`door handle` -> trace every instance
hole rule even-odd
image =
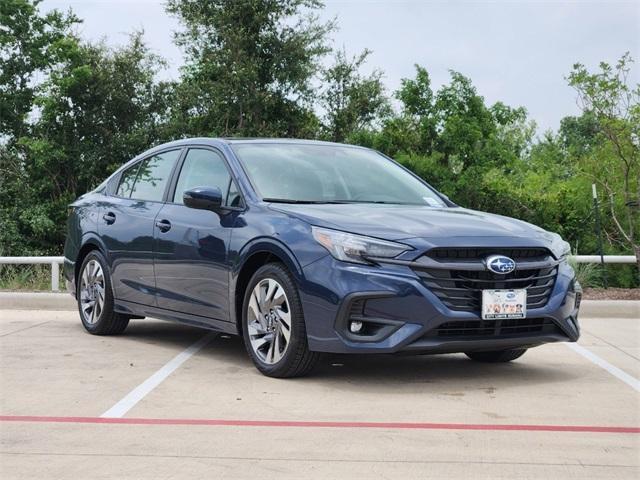
[[[114,223],[116,219],[116,215],[112,212],[108,212],[103,215],[103,219],[106,223],[106,224],[110,225]]]
[[[162,233],[169,231],[171,228],[171,223],[167,220],[159,220],[161,221],[156,221],[156,226]]]

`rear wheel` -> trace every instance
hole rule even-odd
[[[528,349],[507,349],[509,350],[474,352],[467,352],[466,355],[473,360],[488,363],[502,363],[514,360],[522,356]]]
[[[283,265],[273,262],[262,267],[253,275],[246,290],[243,305],[243,335],[246,348],[258,370],[267,376],[285,378],[305,375],[313,368],[320,355],[309,350],[303,313],[298,291],[293,278]]]
[[[83,261],[77,281],[77,290],[76,295],[80,316],[84,327],[89,333],[97,335],[111,335],[123,333],[128,324],[130,317],[114,312],[114,302],[111,285],[111,279],[104,256],[97,250],[89,253]]]

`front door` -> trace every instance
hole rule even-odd
[[[107,249],[113,288],[116,299],[146,305],[155,306],[155,281],[153,269],[153,239],[155,219],[163,204],[162,200],[173,168],[182,151],[178,149],[154,155],[130,166],[122,173],[115,195],[107,198],[101,207],[98,231]]]
[[[158,307],[202,317],[205,323],[207,319],[229,321],[229,267],[228,249],[232,230],[238,212],[219,214],[212,211],[191,209],[185,206],[182,199],[184,191],[201,186],[221,188],[225,205],[237,207],[242,201],[222,155],[212,149],[190,148],[186,155],[178,177],[174,194],[162,208],[157,217],[159,227],[155,229],[155,271]]]

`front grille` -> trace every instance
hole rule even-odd
[[[532,333],[559,333],[558,328],[551,319],[543,318],[526,318],[523,319],[481,320],[457,321],[449,322],[442,324],[427,334],[426,337],[443,337],[447,338],[456,337],[501,337],[520,336]]]
[[[503,255],[511,258],[517,262],[525,260],[543,260],[549,256],[548,250],[543,248],[491,248],[487,247],[469,248],[442,247],[435,248],[427,252],[426,255],[440,262],[445,261],[455,262],[456,261],[481,261],[486,257],[492,255]]]
[[[482,290],[489,289],[527,289],[527,309],[539,308],[545,306],[553,289],[558,269],[557,264],[547,250],[538,248],[514,249],[473,248],[467,249],[443,248],[429,251],[426,255],[427,260],[414,267],[414,271],[418,274],[424,285],[428,288],[451,310],[480,313],[481,306]],[[485,269],[482,259],[491,254],[504,254],[515,260],[516,270],[506,275],[493,273]]]

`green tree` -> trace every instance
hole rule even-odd
[[[33,80],[35,75],[46,76],[48,69],[66,55],[67,51],[73,44],[74,40],[70,33],[71,26],[80,22],[75,15],[54,10],[43,15],[39,11],[38,6],[42,0],[3,0],[0,4],[0,140],[10,142],[28,133],[28,118],[33,109],[34,98],[39,84]]]
[[[332,141],[343,142],[361,130],[374,126],[374,122],[379,122],[389,113],[390,109],[382,80],[382,72],[377,70],[367,76],[361,75],[360,70],[371,52],[367,49],[359,55],[349,58],[344,50],[338,50],[335,55],[334,64],[322,72],[321,81],[323,86],[319,101],[320,108],[324,113],[324,119],[322,127],[322,136]]]
[[[19,138],[16,144],[20,156],[2,166],[8,187],[1,190],[3,226],[22,240],[22,249],[31,253],[59,252],[64,239],[67,205],[77,197],[96,186],[117,167],[159,141],[167,101],[164,86],[155,83],[154,76],[161,63],[159,59],[151,54],[143,43],[141,34],[134,34],[128,45],[113,50],[102,44],[76,43],[50,72],[47,81],[39,87],[35,102],[40,114],[30,127],[30,135]]]
[[[580,177],[574,175],[563,160],[567,156],[561,140],[558,136],[548,132],[524,155],[510,164],[508,168],[497,166],[487,169],[483,174],[479,182],[483,186],[484,194],[494,205],[487,208],[492,211],[519,218],[560,234],[571,243],[574,248],[593,245],[583,245],[586,238],[592,235],[591,225],[584,220],[590,216],[590,203],[583,193],[588,184]]]
[[[168,0],[167,10],[178,17],[184,27],[176,36],[176,42],[184,49],[186,56],[178,107],[174,111],[178,134],[273,136],[305,136],[318,125],[311,108],[311,79],[317,73],[319,58],[328,52],[326,37],[333,27],[332,23],[320,23],[314,12],[323,5],[319,0],[240,0],[231,2],[224,0]]]
[[[526,111],[522,108],[511,108],[499,102],[491,106],[486,105],[483,97],[478,94],[470,79],[457,72],[451,71],[451,81],[436,92],[432,89],[430,77],[426,69],[416,64],[416,76],[412,79],[403,79],[395,96],[401,103],[400,113],[385,121],[378,138],[373,142],[388,153],[406,153],[436,156],[454,172],[461,172],[468,167],[495,163],[505,164],[524,153],[530,145],[536,126],[528,121]]]
[[[519,161],[526,156],[531,146],[536,125],[528,120],[526,111],[522,108],[512,108],[500,102],[488,107],[469,79],[456,72],[451,72],[451,81],[434,93],[428,71],[424,68],[416,65],[416,76],[412,79],[403,79],[400,88],[394,95],[402,103],[400,112],[385,121],[381,131],[359,136],[358,141],[376,148],[396,157],[406,166],[420,175],[460,204],[470,207],[508,213],[507,201],[495,196],[488,186],[481,181],[487,171],[501,171],[508,172],[519,165]]]
[[[632,59],[627,52],[613,67],[605,62],[600,63],[600,71],[593,73],[589,72],[585,66],[576,63],[568,78],[569,84],[576,89],[583,112],[595,121],[593,125],[597,133],[597,144],[590,149],[590,154],[581,157],[580,164],[582,172],[600,186],[602,191],[606,196],[610,218],[615,228],[609,231],[609,237],[631,249],[636,256],[640,273],[640,84],[633,84],[629,77]]]
[[[400,88],[395,95],[397,99],[401,101],[403,110],[400,118],[388,124],[389,133],[393,132],[395,137],[408,125],[416,134],[418,141],[409,137],[403,150],[412,151],[432,156],[436,149],[435,143],[438,137],[438,116],[436,112],[435,96],[431,86],[431,80],[427,70],[416,64],[416,79],[402,79]],[[396,141],[399,147],[403,141]],[[442,162],[442,156],[438,156]]]
[[[29,178],[23,173],[28,160],[17,140],[31,134],[33,119],[38,115],[34,103],[42,83],[42,79],[47,78],[52,67],[62,60],[74,46],[77,40],[71,32],[71,28],[80,21],[70,12],[65,14],[56,10],[43,14],[39,10],[40,0],[5,0],[0,3],[0,226],[0,254],[7,254],[29,252],[20,219],[21,214],[33,204],[42,204],[42,199],[36,199],[25,205],[21,204],[29,185]]]
[[[558,134],[567,154],[572,157],[577,158],[591,152],[591,149],[597,145],[599,141],[598,136],[599,133],[598,120],[592,113],[586,112],[577,117],[573,116],[566,117],[561,120]]]

